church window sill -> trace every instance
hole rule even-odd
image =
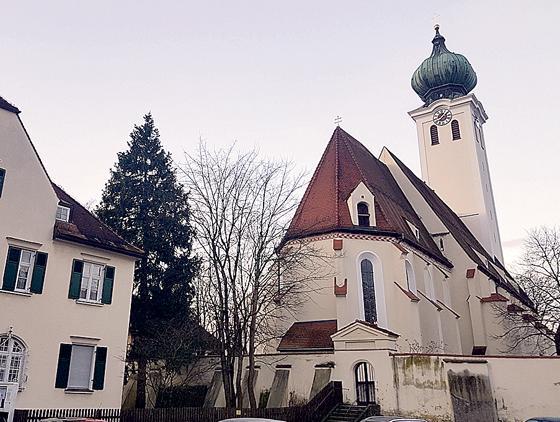
[[[403,294],[404,294],[409,298],[411,302],[419,302],[420,300],[420,298],[415,294],[411,291],[402,287],[398,282],[394,282],[395,284]]]

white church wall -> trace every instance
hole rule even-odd
[[[495,413],[500,421],[505,422],[523,421],[533,416],[557,416],[560,412],[560,375],[560,358],[534,357],[464,357],[449,355],[394,355],[392,367],[395,371],[396,402],[380,402],[383,412],[423,417],[434,422],[453,421],[452,388],[449,375],[469,376],[479,378],[474,389],[465,384],[459,391],[468,394],[471,401],[471,409]],[[491,388],[487,391],[480,387],[480,380],[487,380]]]
[[[482,277],[478,270],[476,279],[466,279],[466,270],[478,267],[469,257],[451,234],[443,235],[443,254],[453,263],[453,267],[446,282],[448,287],[451,308],[461,316],[458,320],[462,353],[471,355],[475,340],[475,334],[480,344],[484,331],[484,319],[481,313],[480,303],[476,304],[477,296],[489,296],[491,287],[487,277]],[[388,152],[385,149],[381,155],[381,159],[388,167],[415,210],[419,214],[430,233],[435,234],[448,233],[448,230],[396,164]],[[485,344],[489,339],[484,339]],[[470,297],[473,292],[474,297]]]
[[[316,274],[317,278],[307,281],[308,285],[304,288],[305,294],[297,300],[303,300],[304,305],[295,310],[295,319],[291,311],[286,313],[285,318],[286,331],[294,321],[306,321],[336,319],[336,298],[333,292],[334,280],[336,276],[338,281],[341,277],[333,259],[334,255],[331,238],[318,239],[313,241],[313,247],[316,251],[317,255],[316,262]]]
[[[343,389],[343,399],[345,403],[355,404],[357,397],[356,393],[355,372],[356,365],[362,362],[366,362],[370,364],[373,369],[373,379],[375,383],[375,398],[378,403],[386,403],[388,407],[394,406],[396,402],[396,394],[393,383],[393,372],[391,359],[387,350],[357,350],[355,351],[347,350],[335,352],[336,365],[334,369],[332,378],[333,380],[342,381]]]

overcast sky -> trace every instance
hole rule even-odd
[[[53,180],[82,202],[97,200],[118,152],[124,149],[133,124],[141,122],[143,113],[152,111],[164,145],[180,163],[184,151],[192,151],[201,136],[211,145],[222,146],[237,140],[243,148],[256,147],[266,155],[291,159],[300,167],[312,173],[330,137],[336,114],[343,117],[342,127],[367,146],[377,156],[385,144],[413,169],[420,171],[415,125],[406,113],[422,104],[410,87],[410,76],[423,59],[430,55],[435,14],[450,50],[464,54],[476,70],[479,82],[474,91],[490,117],[484,129],[506,261],[512,261],[528,228],[560,223],[559,177],[560,135],[559,101],[560,51],[560,1],[328,1],[124,1],[1,1],[0,94],[23,110],[21,116]]]

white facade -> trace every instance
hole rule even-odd
[[[56,238],[53,234],[57,217],[71,230],[84,234],[80,226],[73,223],[73,214],[90,215],[76,203],[61,202],[17,114],[0,108],[0,166],[4,174],[0,198],[0,329],[0,413],[19,408],[120,408],[135,257],[128,253],[112,251],[101,246]],[[77,298],[69,298],[72,276],[78,291]],[[100,222],[89,216],[96,226],[103,226]],[[58,210],[59,203],[65,207]]]
[[[412,111],[408,114],[413,118],[417,126],[422,178],[455,212],[469,228],[490,254],[503,262],[503,256],[488,162],[482,125],[486,122],[488,117],[482,105],[474,95],[470,94],[456,99],[441,99]],[[434,123],[434,114],[445,109],[450,110],[452,118],[445,124],[440,126]]]

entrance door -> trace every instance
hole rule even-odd
[[[373,368],[368,362],[362,362],[357,364],[355,368],[355,377],[356,389],[357,405],[365,405],[375,403],[375,384],[373,378]]]
[[[13,413],[15,402],[16,395],[18,390],[18,384],[0,384],[0,422],[11,422],[13,418]]]

